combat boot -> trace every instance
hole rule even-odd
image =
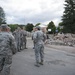
[[[40,60],[42,61],[38,63],[41,65],[45,65],[43,63],[43,60]]]
[[[35,65],[36,67],[40,67],[39,63],[36,63]]]

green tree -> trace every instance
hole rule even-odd
[[[12,32],[13,32],[16,28],[17,30],[18,24],[9,24],[8,26],[10,27]]]
[[[65,4],[63,5],[65,5],[65,9],[63,13],[62,19],[63,31],[63,32],[68,33],[66,32],[71,33],[75,33],[75,0],[65,0]]]
[[[4,11],[2,7],[0,7],[0,26],[2,24],[6,24],[5,20],[6,22],[5,18],[5,14]]]
[[[55,33],[56,28],[54,22],[52,21],[50,22],[49,23],[47,27],[47,31],[49,29],[51,29],[51,32],[49,33]]]
[[[63,32],[63,26],[61,21],[58,25],[57,30],[58,28],[58,32]]]
[[[29,23],[25,26],[26,31],[27,31],[31,32],[33,29],[34,25]]]
[[[34,26],[38,26],[42,23],[38,23]]]

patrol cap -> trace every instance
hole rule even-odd
[[[1,27],[2,30],[4,30],[8,28],[8,25],[6,24],[2,24]]]
[[[39,30],[40,30],[40,26],[36,26],[35,28]]]

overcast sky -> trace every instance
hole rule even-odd
[[[64,5],[62,4],[64,4],[64,0],[0,0],[0,6],[4,9],[6,16],[6,20],[8,24],[13,24],[11,23],[16,24],[25,24],[30,23],[37,24],[35,23],[47,24],[51,21],[53,21],[55,23],[56,27],[61,20],[61,17],[63,13],[64,9]]]

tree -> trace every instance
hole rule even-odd
[[[38,23],[34,26],[38,26],[42,23]]]
[[[58,32],[63,32],[63,26],[61,21],[58,25],[57,30],[58,28]]]
[[[0,26],[2,24],[6,24],[5,20],[6,22],[5,18],[5,14],[4,11],[2,7],[0,7]]]
[[[63,31],[63,32],[68,33],[66,32],[71,33],[75,33],[75,0],[65,0],[65,4],[63,5],[65,5],[65,9],[63,13],[62,19]]]
[[[49,29],[51,29],[51,32],[49,33],[55,33],[56,28],[53,21],[49,22],[49,23],[47,27],[47,31]]]
[[[34,25],[29,23],[25,26],[26,31],[27,31],[31,32],[33,29]]]
[[[16,28],[20,25],[16,24],[9,24],[8,26],[10,27],[12,32],[16,30],[14,29],[18,29]]]

